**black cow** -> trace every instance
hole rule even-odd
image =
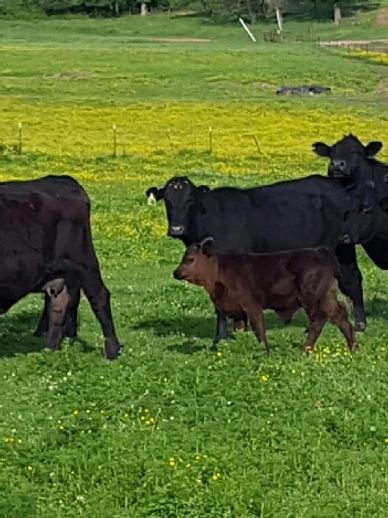
[[[81,206],[82,202],[90,207],[89,197],[81,185],[73,178],[67,175],[55,176],[57,175],[49,175],[38,179],[26,181],[12,181],[0,183],[0,193],[15,195],[19,194],[42,193],[50,197],[53,203],[58,205],[59,210],[64,200],[68,203],[72,203],[72,200],[78,200],[78,205]],[[80,296],[80,292],[75,292],[69,309],[65,327],[65,335],[72,338],[77,338],[77,312]],[[41,318],[35,331],[35,336],[44,336],[48,331],[48,307],[49,300],[46,295],[44,309]],[[83,218],[83,212],[80,212],[79,218]]]
[[[374,158],[382,147],[382,143],[377,141],[370,142],[365,147],[355,135],[348,135],[332,146],[317,141],[313,146],[315,153],[329,159],[328,175],[346,192],[363,204],[362,211],[367,212],[367,207],[372,208],[376,202],[383,211],[378,211],[378,223],[370,222],[370,218],[363,218],[364,223],[369,220],[369,228],[373,229],[373,239],[368,236],[359,239],[368,255],[377,266],[383,269],[388,269],[388,167]]]
[[[257,252],[275,252],[299,248],[315,247],[323,245],[334,248],[341,266],[341,288],[354,302],[356,325],[359,330],[365,329],[365,315],[362,296],[361,275],[357,265],[354,246],[339,243],[339,238],[344,230],[344,221],[347,211],[352,209],[352,198],[330,179],[319,175],[312,175],[306,178],[281,182],[267,186],[247,189],[229,188],[207,189],[202,185],[199,189],[186,177],[175,177],[170,179],[161,190],[155,187],[148,189],[147,196],[152,195],[157,200],[164,199],[168,218],[168,235],[181,240],[188,246],[209,236],[213,237],[219,251],[244,253]],[[218,322],[218,335],[225,336],[225,323]]]
[[[121,350],[115,331],[110,306],[110,295],[103,283],[97,258],[92,241],[90,222],[90,203],[85,191],[73,178],[49,176],[36,181],[20,182],[8,182],[0,185],[0,237],[2,244],[0,251],[0,312],[4,313],[14,304],[28,293],[41,291],[47,282],[53,279],[71,276],[68,287],[71,298],[67,312],[71,322],[72,333],[76,328],[76,316],[80,289],[82,288],[101,326],[105,340],[105,353],[108,359],[116,358]],[[40,332],[48,332],[50,301],[46,293],[46,308],[39,327]],[[50,346],[55,348],[60,344],[51,342]]]

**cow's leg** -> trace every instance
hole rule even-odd
[[[46,292],[44,295],[44,307],[37,327],[33,334],[38,337],[39,337],[43,336],[47,334],[49,325],[49,321],[48,317],[49,309],[48,310],[50,300]]]
[[[49,323],[47,337],[47,343],[48,347],[54,350],[58,349],[64,335],[65,325],[68,310],[71,299],[64,278],[60,278],[47,282],[43,289],[47,295],[49,300],[48,311],[48,321]]]
[[[348,318],[345,307],[338,302],[336,292],[336,286],[334,285],[329,288],[327,294],[323,298],[321,302],[321,308],[332,322],[340,329],[346,340],[350,351],[355,352],[358,346],[354,332]]]
[[[94,313],[101,326],[104,338],[105,346],[105,354],[107,359],[116,359],[121,352],[122,348],[117,338],[113,321],[110,302],[110,293],[103,283],[99,271],[95,268],[84,273],[82,287]]]
[[[213,346],[216,347],[219,342],[224,339],[227,339],[227,320],[225,316],[220,313],[218,309],[216,309],[216,330],[215,337],[213,341]]]
[[[366,327],[366,318],[363,297],[362,280],[362,276],[357,264],[355,245],[342,245],[336,248],[336,252],[341,268],[341,273],[339,281],[339,285],[341,290],[345,295],[349,296],[352,301],[354,309],[355,329],[357,331],[365,331]]]
[[[245,310],[254,332],[256,336],[259,341],[264,343],[265,348],[268,355],[271,353],[271,348],[268,342],[266,335],[266,328],[263,311],[263,308],[260,306],[255,305],[255,306],[247,308]]]

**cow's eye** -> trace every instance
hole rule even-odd
[[[194,258],[192,257],[188,257],[185,262],[188,264],[192,264],[194,262]]]

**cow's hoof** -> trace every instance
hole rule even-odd
[[[365,322],[359,321],[361,322],[356,322],[355,326],[354,327],[354,331],[359,332],[365,332],[367,327],[366,322]]]
[[[111,348],[106,350],[105,353],[106,359],[111,360],[117,359],[122,353],[123,351],[123,346],[119,346],[118,348]]]

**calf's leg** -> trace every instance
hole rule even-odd
[[[71,299],[64,278],[60,278],[47,282],[43,288],[49,300],[48,309],[48,324],[47,343],[48,347],[54,350],[58,349],[62,340],[67,316],[67,312]]]
[[[72,338],[77,338],[78,316],[78,309],[80,297],[80,290],[78,289],[77,293],[71,296],[71,305],[68,311],[68,317],[65,324],[65,336]],[[37,327],[33,334],[38,337],[46,335],[48,333],[49,325],[49,307],[50,301],[46,292],[45,295],[44,307]]]
[[[71,285],[67,285],[70,293],[71,299],[70,305],[68,311],[68,317],[66,321],[65,328],[65,336],[73,339],[77,338],[78,324],[78,310],[80,299],[80,290],[78,287],[73,289]]]
[[[246,314],[245,314],[243,319],[241,320],[234,320],[233,323],[233,330],[235,331],[244,330],[242,331],[247,331],[248,329],[248,320]]]
[[[48,293],[45,293],[44,298],[44,307],[38,324],[36,329],[33,334],[34,334],[34,336],[40,337],[46,335],[48,331],[49,323],[49,319],[48,315],[49,309],[48,310],[50,300],[47,294]]]
[[[350,351],[353,352],[357,350],[358,346],[354,332],[349,320],[344,306],[338,302],[337,297],[336,283],[333,284],[322,299],[321,303],[321,307],[328,317],[341,331],[345,338]]]
[[[221,314],[219,310],[217,308],[216,311],[216,331],[215,336],[213,342],[213,346],[216,347],[220,341],[227,338],[227,320],[225,316]]]
[[[305,308],[309,318],[309,322],[307,330],[307,337],[304,346],[304,352],[308,353],[313,351],[315,345],[321,333],[323,327],[327,319],[324,313]]]
[[[265,348],[268,355],[271,353],[271,348],[268,342],[266,335],[266,328],[263,311],[263,307],[255,305],[254,307],[250,307],[244,308],[249,320],[253,330],[258,340],[259,341],[264,343]]]

